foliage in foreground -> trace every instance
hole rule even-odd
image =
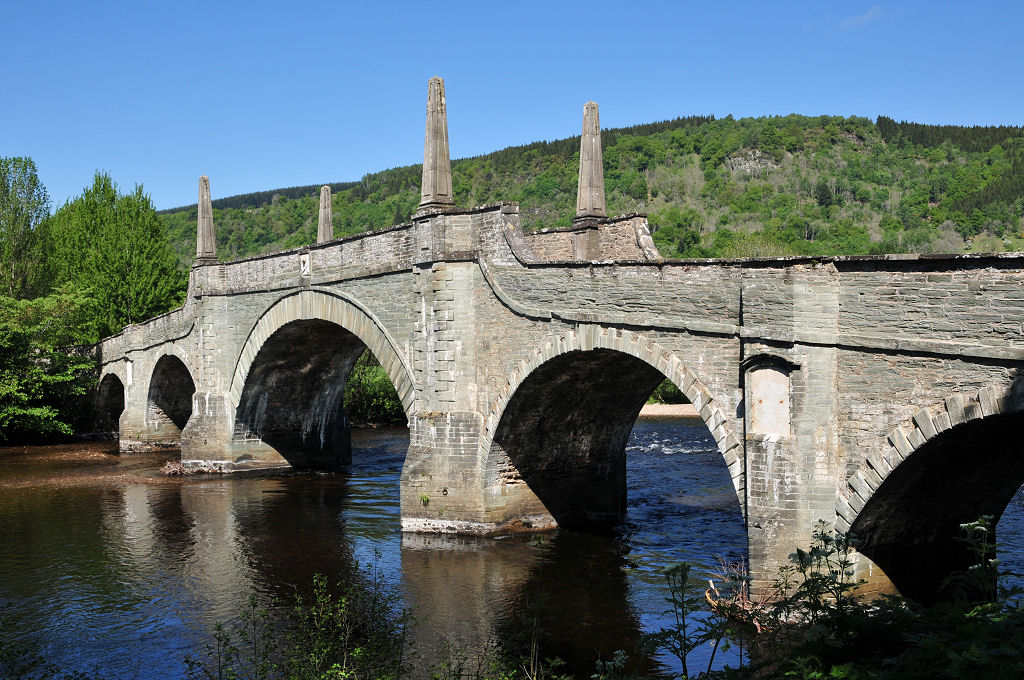
[[[856,597],[857,582],[853,579],[852,551],[856,542],[847,536],[836,536],[823,525],[815,531],[810,549],[796,551],[776,581],[774,597],[757,606],[746,608],[748,620],[756,620],[760,632],[754,635],[749,627],[732,630],[752,648],[751,663],[743,669],[707,673],[692,677],[799,678],[809,680],[828,678],[868,679],[999,678],[1024,678],[1024,611],[1017,593],[1001,588],[991,533],[991,517],[963,526],[963,540],[975,554],[976,564],[966,571],[952,574],[945,583],[941,603],[927,608],[904,598],[890,596],[870,601]]]
[[[399,597],[375,570],[367,570],[348,583],[330,584],[322,574],[314,576],[311,594],[307,597],[296,594],[290,607],[281,606],[272,613],[258,606],[253,596],[249,607],[234,624],[216,626],[213,639],[200,654],[186,656],[187,677],[191,680],[225,680],[232,679],[270,680],[281,678],[296,680],[398,679],[409,676],[412,651],[409,635],[412,619],[408,611],[401,609]]]

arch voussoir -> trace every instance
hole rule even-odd
[[[412,416],[415,404],[415,386],[411,369],[399,351],[399,347],[383,325],[372,314],[355,301],[336,293],[317,290],[302,290],[281,297],[264,312],[251,329],[236,362],[228,392],[233,407],[237,408],[240,403],[248,374],[261,348],[275,332],[288,323],[303,320],[320,320],[333,323],[358,337],[377,358],[394,385],[407,416]]]
[[[1024,387],[1002,387],[989,385],[971,393],[957,393],[947,396],[933,407],[920,409],[885,435],[883,449],[867,452],[860,466],[847,480],[837,494],[836,509],[836,530],[846,532],[852,527],[860,512],[881,485],[904,461],[930,441],[957,426],[996,415],[1024,410]]]

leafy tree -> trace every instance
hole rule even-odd
[[[28,157],[0,157],[0,277],[0,292],[10,297],[22,297],[28,293],[37,277],[42,251],[39,247],[40,229],[49,212],[50,201],[45,189],[39,180],[34,162]]]
[[[73,349],[85,340],[83,329],[90,328],[89,318],[93,311],[93,301],[79,292],[67,288],[46,297],[28,300],[17,300],[6,296],[0,297],[0,440],[18,439],[33,434],[70,434],[75,420],[84,415],[74,399],[85,393],[94,380],[92,373],[95,364],[86,353]]]
[[[138,184],[130,194],[121,194],[108,174],[98,172],[91,187],[85,189],[83,194],[62,206],[52,218],[50,229],[51,263],[55,281],[88,292],[96,301],[96,330],[101,337],[117,332],[125,325],[142,321],[169,310],[180,303],[186,280],[149,198]]]
[[[395,389],[385,371],[371,352],[367,350],[362,353],[351,370],[346,385],[343,400],[346,413],[351,421],[360,424],[404,424],[406,420],[404,409]]]
[[[768,121],[763,127],[760,136],[760,148],[765,151],[770,152],[776,151],[781,146],[781,138],[773,121]]]

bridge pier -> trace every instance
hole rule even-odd
[[[421,411],[410,419],[410,445],[402,471],[400,492],[402,531],[474,534],[491,534],[495,528],[488,520],[478,462],[482,420],[478,413],[462,411]]]
[[[166,437],[151,437],[146,421],[146,406],[144,400],[129,399],[119,418],[118,426],[119,434],[119,447],[122,452],[133,452],[151,450],[159,441],[166,441]]]

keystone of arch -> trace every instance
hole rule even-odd
[[[237,408],[252,364],[263,345],[274,333],[286,324],[301,320],[321,320],[333,323],[357,336],[376,357],[394,385],[407,415],[412,415],[415,390],[411,369],[398,350],[398,345],[377,318],[357,301],[344,294],[314,290],[304,290],[285,294],[268,307],[252,327],[239,354],[232,376],[228,397],[233,408]]]
[[[558,336],[550,337],[533,348],[509,374],[507,383],[501,390],[492,404],[485,422],[485,432],[481,442],[481,456],[487,456],[499,424],[509,402],[520,387],[536,369],[551,359],[568,352],[601,349],[615,350],[642,360],[659,371],[674,383],[693,405],[716,441],[718,449],[726,463],[736,491],[741,494],[745,486],[741,441],[732,431],[725,416],[705,385],[682,362],[677,355],[641,333],[595,325],[584,325]]]
[[[848,532],[863,508],[888,476],[913,453],[930,440],[958,425],[971,421],[1005,413],[1024,411],[1024,384],[1013,387],[986,386],[974,393],[958,393],[948,396],[933,407],[922,409],[887,434],[881,451],[876,450],[869,452],[857,471],[853,473],[837,496],[835,528],[840,532]]]
[[[100,384],[109,374],[117,377],[126,389],[129,384],[127,374],[127,366],[129,362],[127,358],[120,358],[103,365],[97,383]]]
[[[173,356],[179,359],[188,371],[194,385],[198,386],[199,382],[196,375],[197,370],[187,352],[175,342],[164,343],[164,344],[153,350],[151,355],[153,359],[152,364],[153,368],[150,372],[150,380],[156,366],[163,357],[168,356]]]

